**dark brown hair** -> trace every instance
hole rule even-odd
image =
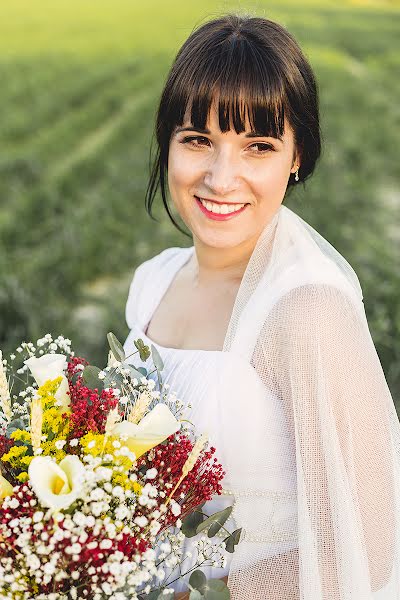
[[[167,172],[169,148],[171,136],[176,127],[182,125],[186,111],[190,109],[191,123],[196,129],[205,129],[213,99],[218,95],[219,126],[222,132],[229,131],[231,122],[237,134],[245,130],[246,115],[253,130],[264,136],[281,137],[284,131],[285,116],[294,131],[294,143],[300,154],[299,182],[304,182],[313,172],[321,151],[321,136],[319,118],[318,88],[312,68],[295,40],[284,27],[275,22],[259,17],[228,14],[209,21],[195,29],[180,48],[172,65],[161,95],[156,119],[155,134],[157,145],[156,157],[152,160],[150,152],[151,171],[146,193],[145,204],[147,212],[154,219],[151,210],[154,199],[159,187],[164,205],[171,221],[181,232],[186,233],[174,219],[167,201]],[[296,183],[292,172],[288,182],[288,189]]]

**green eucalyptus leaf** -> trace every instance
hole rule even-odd
[[[100,392],[104,387],[103,380],[99,380],[98,376],[101,370],[97,367],[89,365],[90,366],[86,366],[82,373],[82,377],[84,382],[87,387],[91,389],[95,389],[97,388]]]
[[[211,515],[198,525],[196,532],[199,533],[204,530],[209,528],[213,524],[215,524],[214,531],[214,535],[219,531],[229,517],[232,511],[233,506],[228,506],[228,507]]]
[[[121,373],[114,371],[108,371],[105,378],[103,382],[105,388],[110,387],[117,387],[121,388],[123,384],[124,377]]]
[[[107,339],[112,353],[117,361],[122,362],[125,360],[125,353],[122,345],[116,337],[111,331],[107,335]]]
[[[130,373],[128,374],[133,378],[135,378],[139,380],[140,382],[140,380],[143,375],[138,369],[131,365],[125,363],[124,368],[129,370]]]
[[[210,526],[207,533],[208,537],[211,538],[215,536],[220,530],[221,529],[221,525],[218,521],[214,521]]]
[[[197,590],[195,589],[191,591],[189,596],[189,600],[203,600],[204,598],[204,596]]]
[[[193,537],[197,534],[197,527],[202,523],[204,518],[200,511],[195,510],[184,518],[182,522],[181,530],[184,535],[188,538]]]
[[[204,596],[205,600],[230,600],[230,593],[229,589],[223,580],[219,579],[211,579],[207,581],[206,590]]]
[[[148,374],[148,371],[143,367],[139,367],[138,370],[141,374],[141,376],[143,376],[147,378]]]
[[[153,361],[155,367],[158,371],[162,371],[164,367],[164,364],[162,359],[156,347],[152,344],[151,345],[151,349]]]
[[[162,597],[162,590],[160,595],[160,589],[156,589],[158,590],[154,590],[148,594],[140,594],[139,598],[141,599],[139,600],[157,600],[157,599]]]
[[[228,537],[224,539],[225,545],[226,543],[226,548],[225,548],[227,552],[232,553],[235,551],[235,545],[239,542],[242,529],[241,527],[233,532]]]
[[[205,590],[205,585],[207,581],[207,579],[204,573],[199,569],[193,571],[189,579],[189,585],[193,588],[197,590],[201,594],[203,594]]]
[[[144,344],[143,340],[140,338],[136,340],[134,340],[134,344],[137,349],[139,352],[140,359],[144,362],[149,358],[150,354],[150,350],[148,346]]]

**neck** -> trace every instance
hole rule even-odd
[[[195,252],[192,258],[192,274],[196,285],[206,286],[218,283],[223,283],[240,284],[248,263],[253,252],[257,240],[252,239],[232,248],[217,248],[203,244],[198,238],[194,237],[194,242]]]

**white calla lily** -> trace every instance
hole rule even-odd
[[[60,405],[65,408],[69,407],[70,402],[70,398],[67,393],[69,390],[68,381],[64,374],[64,370],[66,366],[67,362],[66,356],[61,354],[46,354],[38,358],[34,357],[29,358],[25,362],[39,387],[43,385],[46,381],[53,380],[61,376],[62,380],[55,396]]]
[[[58,464],[49,457],[35,456],[29,466],[28,474],[31,485],[35,493],[42,505],[55,510],[60,510],[68,508],[75,501],[81,497],[84,489],[85,473],[85,467],[78,457],[74,455],[68,455]]]
[[[171,435],[179,430],[181,426],[181,422],[177,420],[166,404],[159,403],[151,411],[144,416],[138,424],[126,420],[120,422],[115,425],[112,431],[113,435],[123,436],[128,439],[124,442],[128,447],[138,458],[152,448],[160,444]]]
[[[11,496],[13,493],[13,487],[0,473],[0,500],[2,500],[8,496]]]

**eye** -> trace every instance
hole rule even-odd
[[[260,148],[254,152],[258,154],[263,154],[270,151],[274,151],[275,150],[273,146],[270,144],[263,142],[258,142],[251,145],[250,148],[257,147],[259,147]]]
[[[204,144],[199,142],[207,142],[211,141],[207,138],[202,136],[185,136],[181,141],[180,143],[187,144],[192,146],[196,148],[203,146]]]

